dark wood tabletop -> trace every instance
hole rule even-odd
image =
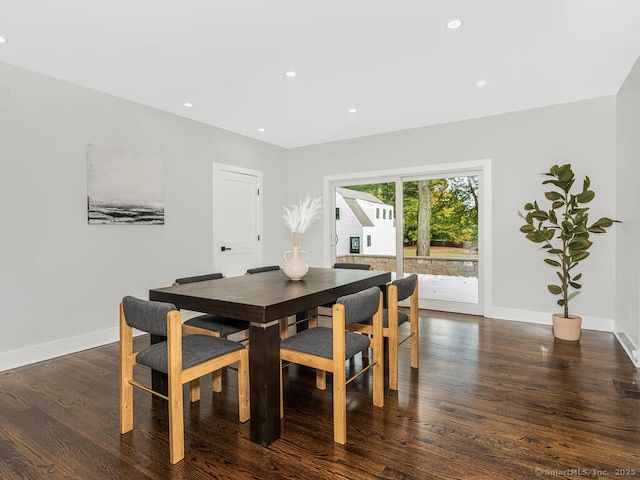
[[[391,280],[390,272],[323,268],[311,268],[301,281],[290,281],[281,270],[181,285],[150,290],[148,299],[172,303],[179,308],[218,315],[260,323],[267,323],[296,313],[303,310],[335,301],[338,297],[358,292],[370,287],[383,285]]]
[[[179,308],[250,321],[250,344],[249,357],[251,404],[251,440],[266,447],[280,437],[280,350],[279,319],[329,303],[333,302],[341,296],[358,292],[374,286],[383,286],[391,280],[391,272],[322,268],[312,268],[301,281],[291,281],[280,271],[274,271],[149,290],[149,299],[173,304]]]

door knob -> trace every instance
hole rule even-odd
[[[221,249],[221,251],[228,251],[233,250],[229,247],[222,246]]]

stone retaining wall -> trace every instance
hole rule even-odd
[[[405,273],[413,273],[439,275],[470,277],[478,277],[478,259],[472,259],[451,258],[443,257],[427,257],[409,256],[404,258],[404,267]],[[396,271],[396,257],[394,256],[352,254],[338,257],[336,262],[343,263],[361,263],[370,264],[374,270],[391,271]]]

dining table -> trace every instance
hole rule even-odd
[[[280,320],[336,301],[339,297],[355,293],[374,286],[382,287],[391,280],[391,273],[382,271],[323,268],[311,268],[301,280],[292,281],[280,270],[153,289],[149,291],[149,300],[171,303],[181,309],[218,315],[224,317],[249,321],[249,331],[250,415],[250,435],[252,441],[266,447],[281,437],[280,411]]]

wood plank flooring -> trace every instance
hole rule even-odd
[[[250,442],[249,425],[238,422],[235,370],[223,373],[224,392],[210,393],[210,380],[203,381],[202,400],[185,408],[185,460],[175,465],[169,464],[166,403],[135,389],[133,432],[120,436],[118,424],[118,347],[114,344],[0,373],[0,479],[28,479],[514,479],[557,478],[640,478],[640,400],[631,393],[640,382],[638,374],[611,333],[584,331],[579,344],[553,340],[550,327],[421,310],[420,370],[410,370],[408,341],[400,349],[399,392],[386,391],[384,408],[372,406],[370,375],[364,375],[348,386],[347,443],[343,446],[333,443],[331,389],[315,390],[315,372],[293,364],[284,370],[285,412],[281,438],[266,449]],[[149,379],[143,368],[138,378]],[[135,342],[149,342],[145,336]]]

